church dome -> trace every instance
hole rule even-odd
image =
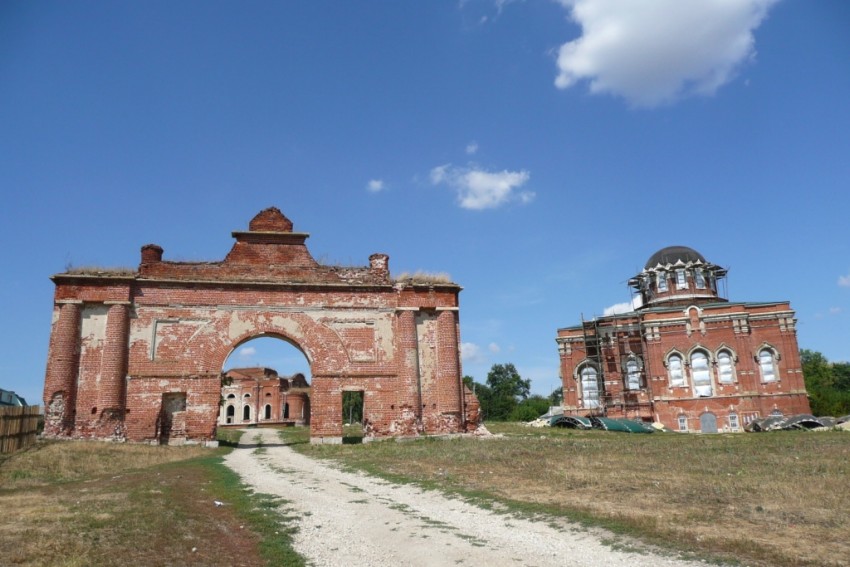
[[[653,254],[646,263],[645,269],[650,269],[660,265],[664,266],[676,263],[680,261],[686,264],[698,262],[706,263],[705,259],[700,253],[693,249],[685,246],[669,246],[658,251]]]

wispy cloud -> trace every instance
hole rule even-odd
[[[248,359],[256,354],[256,348],[248,346],[250,347],[244,347],[239,350],[238,355],[241,359]]]
[[[479,146],[477,142],[473,141],[468,144],[467,145],[465,149],[466,154],[471,155],[472,155],[476,154],[479,148]]]
[[[497,343],[493,342],[492,342],[488,345],[488,349],[491,353],[496,354],[500,353],[502,349],[501,348]]]
[[[473,343],[466,342],[461,344],[461,357],[463,362],[482,362],[484,359],[483,352],[479,346]]]
[[[623,97],[635,106],[652,107],[694,94],[710,95],[733,78],[742,64],[755,58],[753,31],[761,24],[770,9],[778,0],[645,0],[638,2],[615,0],[559,0],[582,29],[581,37],[560,46],[557,58],[558,73],[555,83],[558,88],[565,89],[585,80],[589,81],[590,92],[596,94],[606,93]]]
[[[376,193],[385,190],[385,184],[383,180],[379,179],[371,179],[367,184],[367,189],[369,192]]]
[[[838,279],[838,285],[841,287],[850,287],[850,274],[842,276],[841,275]]]
[[[535,194],[530,191],[519,191],[530,180],[530,174],[527,170],[513,171],[507,170],[492,172],[473,165],[466,167],[460,167],[446,164],[432,169],[430,173],[430,179],[433,185],[445,185],[452,188],[457,192],[459,205],[463,208],[473,210],[479,210],[496,208],[514,200],[524,204],[533,200]]]

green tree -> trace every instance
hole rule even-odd
[[[548,398],[538,395],[533,395],[518,403],[509,416],[509,421],[531,421],[547,413],[550,405]]]
[[[550,394],[549,399],[550,405],[555,406],[560,406],[563,400],[563,386],[561,386],[556,389]]]
[[[530,393],[530,380],[523,380],[513,364],[494,364],[487,376],[487,385],[490,390],[489,411],[484,415],[493,420],[506,420],[521,401],[527,400]],[[485,406],[482,401],[482,408]]]
[[[343,394],[342,407],[343,419],[348,423],[361,423],[363,418],[363,391],[344,391]]]
[[[809,396],[812,413],[818,416],[841,416],[850,414],[850,363],[830,363],[822,353],[804,348],[801,352],[801,361],[805,384]]]

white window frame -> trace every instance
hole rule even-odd
[[[730,413],[728,416],[729,427],[731,431],[740,431],[740,424],[738,416],[736,413]]]
[[[689,359],[691,374],[691,380],[694,394],[699,397],[713,397],[713,387],[711,378],[710,363],[710,357],[706,351],[698,349],[691,352]],[[697,362],[702,360],[704,358],[704,368],[701,363],[697,367]]]
[[[580,367],[578,374],[580,379],[582,398],[582,407],[586,409],[598,409],[600,406],[599,375],[598,371],[592,364],[585,364]],[[595,387],[593,390],[586,388],[586,384],[590,384],[593,383]],[[592,381],[586,378],[585,372],[588,378],[592,372]],[[592,395],[588,396],[589,391]]]
[[[676,269],[676,285],[677,289],[687,289],[688,287],[686,273],[685,269]]]
[[[758,350],[757,360],[759,365],[762,383],[771,383],[779,381],[779,374],[777,362],[778,356],[776,352],[772,347],[764,346]]]
[[[701,268],[696,268],[694,271],[694,275],[695,287],[698,289],[705,289],[706,285],[706,281],[704,273]]]
[[[723,348],[718,351],[715,358],[717,367],[717,379],[719,384],[732,384],[736,382],[735,360],[735,356],[729,349]],[[724,368],[727,366],[722,362],[728,358],[728,372],[724,373]],[[725,376],[728,379],[724,379]]]
[[[668,379],[671,387],[682,387],[686,385],[685,381],[684,366],[684,359],[681,354],[675,352],[670,354],[667,358]],[[678,368],[674,368],[673,361],[674,359],[678,361]]]
[[[668,292],[668,287],[667,276],[666,272],[660,271],[656,275],[656,283],[658,292]]]
[[[640,363],[636,357],[630,357],[626,363],[626,389],[631,391],[640,390],[641,386],[641,374]]]
[[[687,416],[683,414],[680,414],[677,419],[678,419],[678,427],[680,432],[688,432]]]

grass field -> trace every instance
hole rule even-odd
[[[850,433],[779,432],[760,434],[700,435],[663,434],[637,435],[547,428],[533,429],[515,424],[487,424],[491,431],[503,436],[495,439],[425,439],[402,443],[389,441],[362,445],[308,445],[306,431],[288,430],[284,432],[296,449],[313,456],[336,459],[354,467],[400,482],[414,482],[426,487],[456,492],[483,502],[499,501],[516,513],[562,515],[586,524],[604,526],[623,536],[634,536],[653,544],[694,553],[701,557],[718,557],[737,560],[747,565],[794,566],[850,566]]]
[[[307,428],[287,428],[281,432],[295,449],[315,457],[333,459],[392,480],[451,492],[515,514],[566,517],[587,525],[608,527],[616,534],[610,543],[627,546],[628,537],[705,557],[719,557],[754,566],[850,566],[850,434],[798,432],[729,435],[629,434],[529,428],[514,424],[487,424],[499,437],[488,439],[422,439],[414,441],[310,446]],[[285,517],[286,503],[246,490],[220,460],[224,450],[68,441],[48,442],[0,460],[0,537],[4,550],[2,565],[112,566],[121,565],[303,565],[288,543],[293,519]],[[356,441],[356,433],[346,432],[346,440]]]
[[[303,561],[291,548],[284,502],[248,491],[240,483],[238,477],[221,463],[221,456],[228,450],[76,441],[45,442],[0,460],[0,536],[3,547],[1,565],[56,566],[201,565],[212,566],[303,565]]]

